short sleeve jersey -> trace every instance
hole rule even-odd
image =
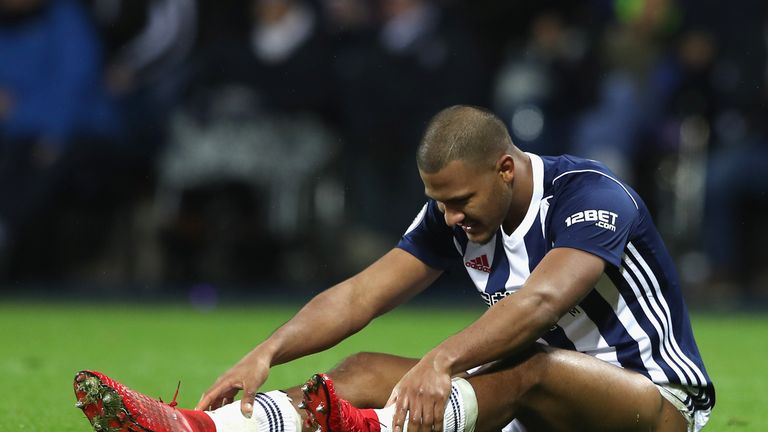
[[[509,235],[499,228],[493,238],[485,244],[472,243],[460,227],[448,227],[435,201],[431,200],[426,203],[397,245],[433,268],[446,269],[456,260],[460,260],[485,303],[490,307],[518,290],[548,251],[562,247],[579,249],[600,257],[607,262],[604,280],[597,284],[582,301],[560,319],[556,325],[542,336],[539,342],[565,349],[580,351],[621,367],[639,372],[659,384],[679,384],[697,388],[698,394],[685,402],[698,408],[712,408],[716,394],[695,342],[673,262],[644,204],[639,196],[601,163],[571,156],[545,157],[528,154],[532,162],[534,187],[531,203],[521,224]]]

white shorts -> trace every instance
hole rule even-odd
[[[673,404],[683,416],[688,424],[688,432],[697,432],[701,431],[708,421],[712,410],[697,410],[689,409],[685,402],[689,398],[696,393],[693,389],[689,390],[686,386],[667,384],[668,385],[655,384],[662,396]],[[526,432],[525,428],[518,420],[514,420],[503,428],[501,432]]]
[[[705,410],[696,410],[687,406],[685,402],[698,392],[693,388],[688,388],[687,386],[671,384],[655,384],[659,390],[661,395],[675,406],[687,421],[688,425],[688,432],[697,432],[701,431],[708,421],[711,413],[711,409]]]

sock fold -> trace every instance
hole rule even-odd
[[[449,403],[446,408],[446,412],[444,428],[445,432],[474,432],[478,413],[477,400],[474,390],[469,382],[462,378],[454,378],[452,381],[451,395],[449,399]],[[453,429],[449,429],[448,420],[452,417]],[[453,409],[453,413],[448,412]]]
[[[218,409],[207,413],[211,416],[218,432],[301,432],[301,418],[286,393],[281,391],[272,391],[265,393],[257,393],[254,399],[253,410],[253,415],[249,418],[244,417],[240,410],[240,401],[236,401]]]
[[[444,432],[474,432],[478,413],[477,401],[475,393],[470,383],[466,380],[462,378],[452,378],[452,384],[451,391],[444,414],[443,421],[443,426]],[[394,404],[382,409],[375,410],[382,425],[382,429],[392,430],[392,425],[394,414]],[[407,426],[408,418],[406,418],[403,432],[407,432]]]

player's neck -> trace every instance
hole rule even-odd
[[[532,165],[530,157],[526,154],[521,152],[521,157],[515,159],[515,174],[511,200],[507,215],[502,225],[503,230],[510,235],[522,222],[529,209],[533,193]]]

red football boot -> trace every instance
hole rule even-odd
[[[215,432],[216,428],[210,417],[203,412],[176,408],[175,396],[171,404],[166,404],[130,389],[101,373],[87,370],[77,373],[74,382],[74,388],[77,399],[76,407],[81,408],[96,432]]]
[[[347,401],[338,397],[335,391],[332,380],[325,374],[315,374],[302,386],[303,400],[300,406],[308,412],[307,421],[310,426],[320,432],[380,432],[381,426],[377,415],[373,409],[362,409],[354,407]]]

